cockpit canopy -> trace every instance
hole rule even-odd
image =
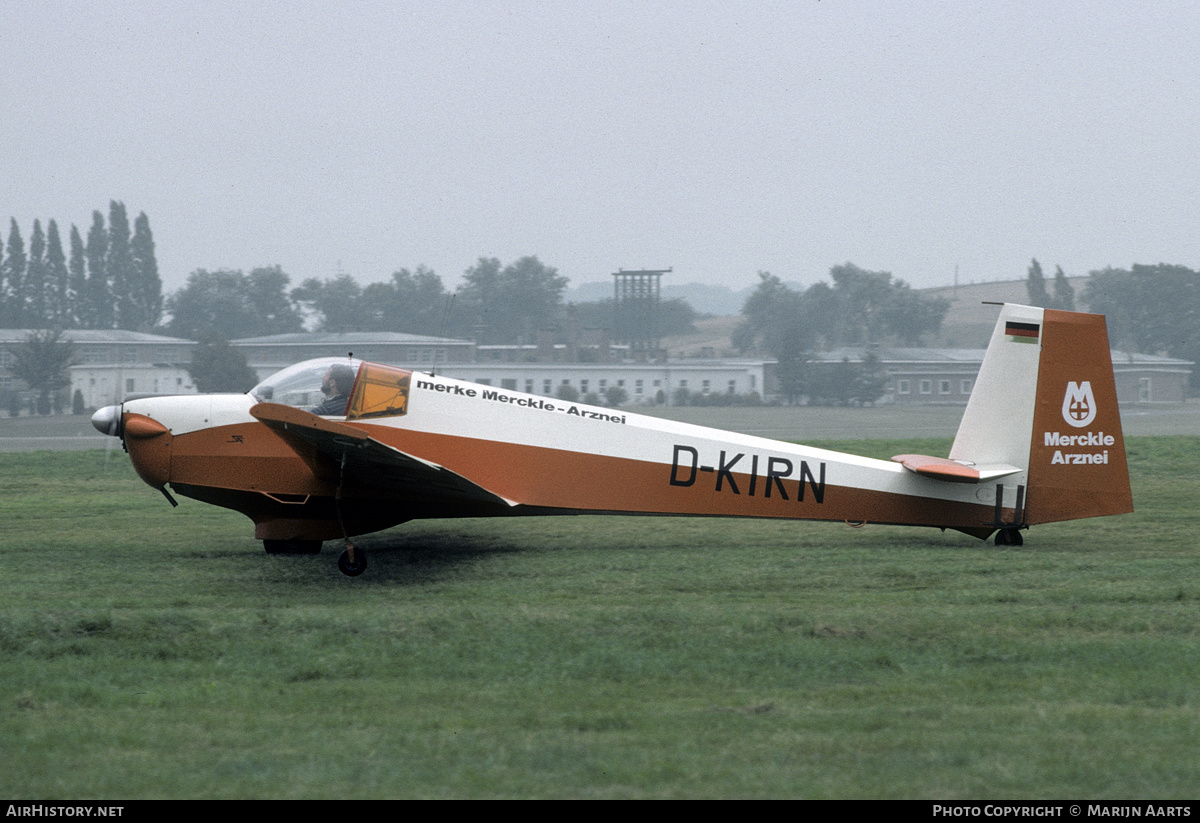
[[[286,368],[270,376],[249,391],[259,402],[270,402],[307,409],[319,406],[325,398],[322,392],[323,379],[332,366],[346,366],[357,373],[363,361],[344,357],[333,357],[305,361]]]
[[[412,371],[348,358],[321,358],[296,364],[276,373],[251,389],[250,394],[260,402],[271,402],[300,408],[327,416],[344,416],[350,420],[365,418],[392,417],[406,414]],[[339,371],[344,370],[354,375],[353,388],[344,386],[349,396],[348,404],[334,412],[322,407],[327,399],[322,390],[326,375],[332,370]]]

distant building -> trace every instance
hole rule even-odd
[[[249,366],[256,371],[261,379],[289,365],[313,358],[351,355],[356,358],[421,370],[454,363],[469,363],[475,360],[475,342],[466,340],[390,332],[332,333],[311,332],[284,334],[234,340],[230,344],[244,354]]]
[[[71,382],[66,399],[68,408],[76,390],[82,393],[85,406],[94,408],[119,401],[124,395],[132,393],[192,393],[195,389],[187,370],[196,343],[185,339],[123,330],[64,330],[61,338],[74,344],[77,356],[75,365],[70,368]],[[25,329],[0,329],[0,391],[25,391],[29,388],[11,374],[11,368],[15,358],[8,349],[23,345],[33,331]]]
[[[880,400],[900,404],[966,404],[985,354],[985,349],[950,349],[882,347],[872,348],[846,347],[819,354],[815,362],[832,364],[848,360],[852,363],[861,363],[869,350],[877,357],[888,378],[885,396]],[[1122,402],[1185,402],[1192,363],[1181,359],[1111,350],[1118,399]],[[778,392],[770,369],[769,388],[772,393]]]
[[[1119,400],[1126,402],[1182,402],[1186,399],[1189,380],[1194,363],[1174,358],[1122,352],[1113,349],[1112,354],[1115,381]]]
[[[556,331],[552,329],[543,330],[538,333],[536,344],[485,344],[476,346],[476,362],[537,362],[541,363],[562,362],[577,362],[598,363],[621,362],[630,358],[630,347],[624,344],[614,345],[610,343],[606,329],[571,329],[566,336],[566,342],[556,342]]]
[[[691,395],[764,393],[765,365],[763,360],[743,359],[702,360],[698,359],[670,359],[657,362],[568,363],[564,362],[478,362],[471,364],[449,364],[437,370],[439,374],[483,384],[546,396],[555,396],[563,385],[571,386],[582,397],[592,392],[602,396],[610,388],[621,388],[627,393],[628,403],[641,404],[670,401],[677,391],[684,388]]]
[[[696,394],[724,393],[742,394],[763,392],[764,368],[762,360],[708,360],[690,359],[629,362],[629,346],[610,344],[601,330],[584,330],[570,342],[555,344],[551,335],[542,335],[536,345],[478,345],[466,340],[382,332],[334,334],[301,333],[235,340],[230,343],[246,356],[248,364],[262,377],[305,359],[353,354],[354,357],[422,371],[436,370],[438,374],[477,383],[554,397],[567,384],[584,396],[594,392],[601,395],[609,388],[624,388],[630,403],[654,403],[661,395],[668,400],[680,387]]]
[[[326,333],[285,334],[231,341],[261,378],[304,359],[346,355],[422,371],[432,371],[467,381],[546,396],[556,396],[565,384],[583,396],[593,393],[603,396],[609,388],[623,389],[630,404],[672,403],[681,388],[691,395],[756,393],[769,402],[780,397],[774,361],[749,358],[664,358],[638,361],[627,345],[612,345],[604,334],[589,329],[569,343],[555,343],[548,334],[534,346],[479,346],[468,340],[384,332],[332,334]],[[135,393],[194,393],[196,389],[187,369],[197,343],[185,339],[120,330],[68,330],[62,336],[76,345],[77,361],[70,369],[71,384],[65,402],[79,390],[87,407],[94,409]],[[846,347],[819,354],[817,362],[833,365],[845,360],[860,364],[869,350],[877,357],[888,380],[880,402],[902,404],[966,404],[983,359],[985,349],[871,347]],[[1112,351],[1118,398],[1123,402],[1184,402],[1193,363],[1175,358]],[[14,357],[6,348],[24,344],[31,330],[0,330],[0,393],[23,392],[28,389],[10,373]]]

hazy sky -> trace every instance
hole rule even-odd
[[[0,144],[0,220],[16,217],[27,243],[34,218],[87,230],[93,211],[116,199],[150,218],[166,288],[174,291],[192,270],[281,264],[294,281],[349,272],[365,282],[426,263],[452,287],[477,258],[535,255],[577,283],[606,279],[619,268],[675,268],[670,281],[751,286],[759,269],[811,284],[841,261],[890,272],[917,286],[949,284],[958,265],[962,282],[1023,277],[1031,257],[1078,275],[1109,265],[1167,262],[1200,267],[1200,235],[1196,223],[1200,152],[1200,3],[794,0],[790,2],[457,2],[0,2],[0,80],[6,117]]]

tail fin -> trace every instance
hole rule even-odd
[[[1011,487],[1016,508],[1024,525],[1131,512],[1133,507],[1106,326],[1104,316],[1004,304],[949,457],[978,465],[1007,464],[1025,469],[1014,477],[1004,477],[1006,507]]]

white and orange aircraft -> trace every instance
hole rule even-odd
[[[146,397],[96,411],[92,424],[107,434],[121,437],[139,475],[175,503],[169,491],[241,512],[251,519],[267,553],[317,553],[324,539],[345,539],[338,567],[349,576],[363,572],[367,556],[349,538],[419,518],[585,514],[706,515],[911,525],[953,529],[1003,545],[1021,545],[1021,530],[1036,524],[1130,512],[1132,500],[1105,322],[1103,316],[1004,304],[948,458],[907,454],[879,460],[507,390],[348,358],[307,361],[275,374],[244,395],[226,394]],[[344,407],[322,416],[311,412],[320,386],[336,394],[330,367],[353,380]]]

